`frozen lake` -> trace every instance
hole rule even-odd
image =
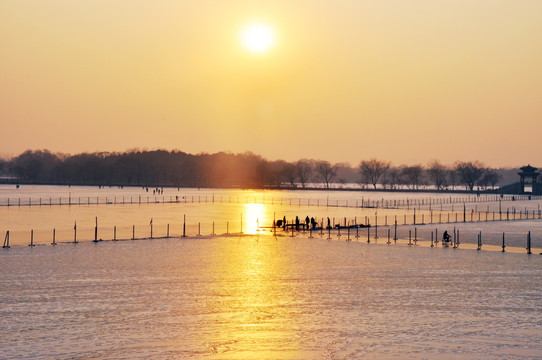
[[[71,244],[33,248],[19,245],[1,253],[0,330],[3,335],[0,350],[3,359],[36,358],[74,359],[194,358],[225,359],[341,359],[364,358],[387,359],[493,359],[497,358],[520,359],[542,358],[542,256],[445,248],[414,247],[301,238],[262,236],[229,237],[149,240]]]
[[[363,358],[388,359],[478,359],[483,358],[542,359],[542,221],[539,217],[540,200],[402,193],[307,191],[268,191],[169,189],[147,202],[149,192],[141,188],[103,189],[82,187],[0,186],[0,232],[10,231],[11,249],[0,249],[0,330],[3,336],[0,346],[1,359],[38,358],[71,359],[195,358],[224,359],[340,359]],[[276,238],[268,226],[284,216],[289,220],[311,216],[321,223],[329,217],[334,224],[371,223],[368,229],[322,231],[289,233],[278,230]],[[460,233],[460,248],[430,247],[430,238],[455,229]],[[70,199],[62,205],[37,205],[35,201],[56,198]],[[530,230],[534,255],[525,255],[526,235]],[[478,233],[482,232],[484,251],[475,251]],[[98,237],[104,242],[92,243],[96,218],[99,224]],[[523,220],[505,221],[514,213],[523,212]],[[18,198],[30,200],[33,206],[13,204]],[[500,252],[503,232],[506,236],[506,253]],[[27,247],[32,229],[36,247]],[[53,228],[58,246],[50,246]],[[180,238],[185,224],[188,237]],[[71,244],[76,231],[79,244]],[[151,221],[155,239],[150,239]],[[171,238],[165,238],[168,226]],[[97,204],[87,199],[98,198]]]
[[[507,247],[525,248],[529,231],[531,232],[532,247],[542,252],[542,215],[540,209],[542,200],[484,195],[417,193],[397,193],[357,191],[308,191],[192,189],[165,188],[159,195],[154,189],[51,186],[24,186],[2,185],[0,189],[0,233],[5,241],[6,231],[10,232],[10,245],[28,245],[31,240],[37,245],[50,245],[54,236],[56,242],[89,241],[95,238],[107,240],[141,238],[154,237],[180,236],[184,233],[189,236],[234,233],[255,234],[268,232],[274,220],[285,218],[291,224],[297,215],[302,223],[307,215],[326,226],[328,216],[332,225],[372,224],[369,237],[386,238],[388,234],[401,240],[415,237],[419,240],[430,241],[432,235],[436,238],[446,230],[451,233],[456,229],[463,244],[475,244],[481,231],[483,244],[501,246],[504,232]],[[331,234],[335,239],[338,234],[335,229]],[[525,220],[519,221],[505,221],[512,218]],[[359,236],[367,237],[364,229]],[[96,221],[99,226],[95,235]],[[398,228],[393,227],[397,220]]]

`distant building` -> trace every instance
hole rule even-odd
[[[536,172],[537,168],[528,165],[520,168],[521,171],[517,173],[520,177],[521,188],[523,193],[533,193],[537,185],[537,178],[540,173]]]
[[[519,172],[517,173],[520,177],[520,181],[512,184],[503,186],[496,191],[504,194],[527,194],[542,195],[542,184],[538,183],[537,179],[540,174],[537,170],[538,169],[530,165],[521,167]]]

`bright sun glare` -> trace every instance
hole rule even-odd
[[[243,46],[248,50],[255,53],[263,53],[269,50],[274,44],[275,40],[275,36],[274,32],[272,28],[264,24],[260,23],[254,23],[247,26],[242,30],[241,34],[241,38]]]

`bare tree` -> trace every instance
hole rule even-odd
[[[336,175],[337,171],[337,167],[335,165],[331,165],[329,162],[325,161],[321,161],[317,162],[315,167],[318,179],[323,182],[326,188],[329,188],[331,183],[334,179]]]
[[[387,172],[382,175],[381,180],[381,184],[386,188],[393,189],[397,188],[397,187],[400,182],[400,173],[398,169],[396,168],[390,168]]]
[[[299,181],[301,184],[303,188],[305,188],[307,183],[311,177],[313,170],[313,165],[311,161],[306,159],[301,159],[295,163],[297,176]]]
[[[493,189],[497,183],[500,179],[500,175],[494,170],[493,169],[485,168],[483,174],[479,181],[480,186],[482,186],[482,188],[486,189],[491,186]]]
[[[480,162],[476,161],[477,162],[458,162],[455,166],[455,170],[459,178],[459,181],[463,184],[472,192],[477,182],[482,176],[484,174],[485,168]]]
[[[428,176],[432,182],[437,188],[437,190],[441,190],[447,186],[448,170],[446,167],[436,160],[432,160],[428,165],[426,172]]]
[[[295,164],[290,163],[286,163],[283,168],[283,171],[282,169],[284,179],[288,182],[293,189],[296,185],[297,174],[297,170]]]
[[[455,169],[453,167],[452,169],[448,169],[447,174],[449,185],[450,185],[452,190],[455,190],[455,188],[458,182],[458,175]]]
[[[390,168],[391,164],[390,162],[381,161],[374,158],[373,159],[361,161],[359,168],[360,173],[362,181],[372,184],[375,190],[379,179],[382,175],[386,173],[386,171]]]
[[[403,168],[401,172],[401,176],[404,182],[410,189],[414,189],[418,190],[419,186],[422,181],[423,171],[423,167],[420,165],[416,165],[412,166],[408,166]]]

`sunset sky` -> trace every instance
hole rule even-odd
[[[0,154],[16,155],[27,149],[45,149],[66,153],[165,148],[193,153],[225,151],[238,152],[251,151],[270,159],[296,160],[305,157],[357,165],[360,160],[375,157],[397,164],[424,164],[435,158],[446,164],[459,160],[479,160],[490,166],[542,165],[542,1],[457,0],[365,1],[293,1],[163,1],[107,0],[50,1],[0,0]],[[243,29],[254,23],[266,26],[274,36],[268,49],[252,52],[243,41]]]

